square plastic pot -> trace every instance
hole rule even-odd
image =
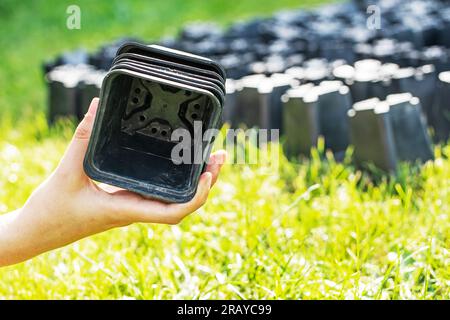
[[[201,133],[210,128],[216,128],[220,121],[222,107],[216,96],[209,91],[191,85],[183,84],[161,78],[123,69],[114,69],[105,77],[100,96],[100,103],[84,164],[85,172],[94,180],[127,189],[148,197],[169,202],[188,202],[195,194],[199,178],[211,151],[212,141],[203,141],[201,136],[201,163],[194,163],[194,152],[195,148],[193,120],[201,120],[203,129]],[[191,135],[190,148],[190,163],[177,164],[172,158],[172,150],[179,141],[172,141],[171,135],[175,129],[185,129]],[[201,115],[196,109],[201,109]]]

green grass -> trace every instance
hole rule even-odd
[[[351,149],[344,163],[337,163],[320,148],[312,152],[311,160],[294,163],[282,158],[279,171],[271,175],[265,174],[262,166],[226,165],[207,205],[177,226],[148,225],[140,224],[100,234],[18,265],[0,269],[0,298],[135,298],[139,299],[206,298],[330,299],[334,298],[409,299],[450,299],[450,160],[450,145],[435,147],[436,160],[422,166],[402,164],[397,177],[370,176],[355,169],[350,162]],[[73,131],[73,123],[61,123],[55,128],[48,128],[45,119],[45,89],[40,70],[41,60],[63,50],[84,46],[95,48],[99,43],[128,33],[149,38],[172,33],[188,20],[218,20],[222,23],[257,14],[266,14],[278,8],[297,6],[297,2],[288,0],[268,1],[242,1],[232,5],[224,1],[166,1],[144,6],[144,2],[135,4],[132,8],[121,7],[121,1],[82,2],[82,31],[65,30],[65,8],[73,2],[46,1],[29,3],[9,1],[0,3],[1,50],[0,89],[1,122],[0,141],[0,213],[7,212],[22,205],[30,193],[56,166]]]

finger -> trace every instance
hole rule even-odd
[[[215,184],[217,180],[222,166],[225,162],[226,161],[227,153],[225,150],[219,150],[212,154],[211,155],[206,168],[205,171],[210,172],[212,175],[212,182],[211,187]]]
[[[97,111],[99,99],[98,98],[94,98],[91,103],[87,112],[82,120],[77,127],[71,142],[70,143],[62,160],[60,166],[69,167],[70,171],[75,172],[83,172],[83,162],[91,134],[94,122],[95,116]]]
[[[127,215],[127,223],[140,222],[170,224],[178,224],[184,217],[200,208],[206,202],[210,189],[213,175],[209,172],[204,172],[201,177],[196,193],[192,200],[186,203],[177,203],[169,204],[158,201],[145,199],[141,196],[132,193],[128,191],[118,191],[111,195],[111,199],[110,204],[118,214]]]
[[[166,205],[165,212],[167,216],[172,217],[175,221],[177,223],[183,219],[187,215],[195,211],[205,204],[209,194],[212,184],[212,174],[209,172],[204,172],[201,176],[199,182],[196,194],[189,202],[185,203],[170,204]]]

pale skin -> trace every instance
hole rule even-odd
[[[211,155],[205,172],[201,175],[197,191],[193,199],[187,203],[177,204],[170,204],[145,198],[132,192],[106,185],[96,184],[83,172],[83,161],[87,148],[99,100],[95,98],[91,103],[89,110],[77,128],[72,140],[56,169],[31,195],[22,208],[0,216],[0,267],[21,262],[53,249],[59,248],[83,238],[114,228],[125,226],[138,222],[168,224],[177,224],[188,215],[201,207],[206,201],[210,190],[218,178],[221,166],[225,161],[226,153],[222,150]]]

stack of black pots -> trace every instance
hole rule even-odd
[[[136,43],[126,43],[118,50],[111,67],[104,79],[100,96],[100,103],[84,164],[86,173],[95,180],[136,192],[145,196],[169,202],[186,202],[194,196],[199,178],[211,150],[213,139],[204,140],[203,135],[209,129],[215,129],[219,127],[225,95],[225,72],[219,65],[208,59],[159,46],[146,46]],[[187,147],[181,150],[185,154],[178,154],[180,160],[177,164],[172,153],[176,145],[181,142]],[[179,132],[183,141],[174,140],[175,132]],[[200,135],[200,146],[194,143],[199,138],[195,136]]]

